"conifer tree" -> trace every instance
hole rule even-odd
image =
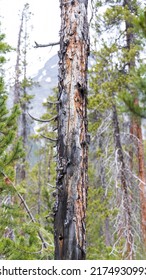
[[[19,159],[22,155],[22,149],[21,140],[17,139],[16,141],[17,123],[17,119],[20,113],[18,106],[16,105],[9,111],[7,108],[7,101],[8,95],[6,89],[4,78],[4,74],[3,65],[5,61],[5,54],[11,50],[11,48],[5,41],[5,35],[1,33],[0,36],[0,110],[0,167],[0,171],[1,191],[0,202],[1,206],[0,210],[2,219],[1,222],[1,237],[6,237],[11,239],[15,238],[13,229],[11,225],[12,214],[10,210],[10,214],[6,211],[8,215],[4,215],[4,208],[9,209],[13,205],[12,196],[13,191],[10,187],[10,179],[14,179],[14,162]]]
[[[16,105],[11,109],[11,113],[7,108],[7,103],[6,103],[8,96],[4,80],[4,75],[3,64],[4,64],[6,60],[5,58],[5,54],[11,50],[11,47],[4,41],[5,39],[5,35],[1,33],[0,36],[0,71],[1,76],[0,77],[0,104],[1,108],[0,113],[0,138],[1,136],[0,143],[0,155],[1,153],[0,159],[0,163],[1,171],[8,166],[10,166],[12,162],[19,158],[20,156],[21,145],[21,141],[17,139],[17,141],[16,142],[15,138],[17,127],[17,119],[20,113],[18,104]],[[12,147],[12,143],[14,143],[14,146],[12,150]]]
[[[15,70],[15,74],[14,95],[14,104],[18,104],[20,108],[21,113],[18,119],[18,135],[22,137],[23,148],[25,153],[22,160],[17,164],[16,171],[16,182],[19,183],[26,180],[27,165],[26,163],[28,158],[29,148],[30,144],[28,140],[28,135],[30,132],[29,125],[30,127],[30,119],[27,115],[27,110],[29,109],[30,101],[33,97],[27,92],[30,91],[34,85],[34,84],[31,78],[28,78],[27,69],[28,65],[27,64],[27,55],[29,44],[28,42],[29,38],[28,29],[28,25],[30,18],[31,14],[29,11],[29,5],[25,4],[21,15],[19,31],[18,36],[17,50],[17,54]]]
[[[34,210],[33,211],[38,218],[41,225],[44,229],[48,231],[48,235],[53,245],[53,208],[54,202],[56,195],[55,187],[56,175],[56,146],[50,139],[56,138],[56,105],[54,99],[56,100],[56,96],[57,94],[55,89],[52,97],[50,96],[43,104],[46,109],[46,111],[41,118],[36,118],[29,113],[29,115],[33,120],[39,124],[39,128],[37,130],[37,135],[32,135],[33,141],[37,146],[37,150],[35,151],[36,155],[36,164],[31,168],[32,170],[28,173],[29,179],[29,184],[28,189],[30,196],[28,197],[29,203]]]
[[[123,250],[123,258],[134,258],[135,252],[133,240],[135,241],[134,234],[138,229],[138,224],[134,222],[135,215],[132,210],[133,206],[133,200],[131,197],[131,193],[137,203],[138,190],[137,186],[139,186],[140,196],[143,192],[138,181],[134,179],[137,175],[137,167],[140,167],[138,175],[140,181],[144,183],[141,173],[144,169],[144,165],[141,161],[137,161],[137,166],[135,164],[135,160],[129,152],[132,146],[135,151],[137,151],[138,158],[140,159],[140,155],[143,155],[142,146],[141,129],[139,121],[135,118],[134,119],[134,126],[131,126],[131,130],[129,130],[129,123],[127,123],[127,119],[133,119],[129,111],[126,111],[127,116],[125,118],[121,113],[119,117],[120,109],[122,113],[123,100],[130,99],[135,102],[138,97],[134,80],[136,81],[140,80],[138,73],[140,74],[141,62],[139,54],[142,48],[142,43],[141,38],[137,32],[134,23],[137,21],[138,7],[137,1],[106,1],[107,8],[96,14],[95,27],[96,33],[102,39],[97,47],[101,49],[92,53],[96,61],[96,62],[92,69],[93,73],[91,83],[93,94],[89,100],[90,109],[92,109],[91,116],[93,115],[93,119],[92,127],[101,120],[102,123],[102,117],[106,117],[110,109],[113,116],[113,129],[115,142],[113,143],[116,149],[115,158],[117,162],[116,167],[118,170],[118,177],[114,179],[117,185],[119,186],[119,176],[123,174],[125,178],[121,180],[121,186],[126,183],[126,193],[127,205],[125,208],[122,192],[118,194],[117,201],[122,198],[123,205],[121,204],[118,216],[122,223],[119,223],[119,227],[117,239],[120,240],[120,236],[127,240],[127,252]],[[127,219],[122,218],[122,213],[130,213],[130,224],[124,225]],[[96,107],[100,109],[98,113],[93,108],[96,103],[94,102],[98,102]],[[97,7],[105,4],[104,1],[97,2]],[[145,203],[141,203],[141,210],[145,216],[143,209]],[[119,127],[119,132],[115,133],[115,129]],[[99,102],[102,102],[103,106],[99,106]],[[124,231],[120,230],[122,224]],[[100,42],[96,40],[96,46]],[[112,170],[112,177],[115,173]],[[116,146],[119,141],[120,146]],[[131,132],[132,136],[128,137]],[[117,116],[119,120],[116,122]],[[137,143],[134,139],[138,139]],[[129,230],[130,238],[127,230]],[[118,167],[118,162],[121,163]],[[144,232],[142,229],[143,235],[144,238]],[[119,139],[117,143],[117,136]],[[137,224],[137,230],[135,227]],[[109,121],[111,120],[109,116]]]
[[[4,75],[2,67],[5,60],[5,53],[11,49],[4,41],[4,35],[0,34],[0,54],[1,52],[0,61],[1,70],[0,85],[0,105],[1,109],[0,118],[0,154],[1,152],[0,160],[0,181],[1,185],[0,208],[0,258],[5,259],[31,259],[52,258],[53,250],[53,241],[47,249],[47,244],[42,235],[41,230],[41,224],[37,218],[35,212],[31,212],[29,208],[34,202],[29,203],[29,198],[28,200],[28,205],[23,198],[26,190],[20,185],[16,186],[14,182],[15,178],[15,166],[24,156],[24,146],[21,138],[18,137],[18,120],[21,114],[20,107],[20,102],[16,102],[11,110],[8,110],[6,102],[7,98],[7,93],[4,84]],[[26,77],[26,72],[24,71],[24,76],[21,82],[21,88],[19,88],[21,94],[26,92],[26,87],[31,83]],[[24,97],[28,100],[27,96],[23,96],[21,100],[21,104],[25,103]],[[51,239],[51,234],[47,233],[48,243]],[[24,70],[25,70],[26,63],[25,56],[25,50],[24,52]]]

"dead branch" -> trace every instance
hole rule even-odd
[[[44,138],[49,140],[53,142],[57,142],[57,139],[53,139],[44,135],[40,134],[40,136],[42,136]]]
[[[93,0],[89,1],[92,3],[90,3],[91,7],[91,16],[89,22],[89,26],[91,26],[91,23],[94,17],[95,11],[95,5]]]
[[[52,101],[48,101],[46,102],[52,105],[56,104],[60,104],[61,101],[57,101],[53,102]]]
[[[24,207],[30,218],[33,223],[37,222],[35,220],[35,219],[30,211],[30,210],[26,202],[22,196],[18,191],[16,187],[13,182],[9,179],[10,184],[12,185],[19,198],[21,202],[24,206]],[[38,231],[38,235],[41,241],[44,248],[47,248],[47,244],[42,235],[40,232],[41,231]],[[0,171],[2,175],[6,178],[8,178],[8,176],[2,171]]]
[[[48,47],[52,46],[53,48],[53,46],[58,45],[61,43],[59,42],[54,42],[46,44],[38,44],[35,40],[35,44],[34,48]]]
[[[49,183],[47,183],[49,187],[50,187],[56,190],[60,190],[60,188],[56,186],[53,186]]]
[[[58,116],[57,115],[53,117],[52,118],[47,120],[39,119],[34,117],[28,112],[27,111],[28,114],[33,120],[38,121],[44,123],[52,121],[57,119]]]
[[[56,189],[56,187],[51,185],[50,183],[47,183],[49,187],[50,187],[54,189]]]

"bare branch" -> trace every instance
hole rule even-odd
[[[28,112],[27,111],[28,114],[33,120],[38,121],[44,123],[52,121],[57,119],[58,116],[56,115],[50,119],[46,120],[35,118]]]
[[[42,136],[44,138],[49,140],[53,142],[57,142],[57,139],[53,139],[44,135],[40,134],[40,136]]]
[[[90,2],[91,6],[91,16],[89,22],[89,26],[91,26],[91,23],[94,17],[95,5],[93,0],[90,1],[91,3]]]
[[[55,189],[57,188],[53,186],[49,183],[47,183],[48,185],[49,186],[54,189]]]
[[[58,45],[61,43],[59,42],[54,42],[46,44],[38,44],[36,41],[35,44],[34,48],[42,48],[40,47],[44,48],[42,47],[48,47]]]
[[[60,188],[56,186],[53,186],[49,183],[47,183],[49,187],[50,187],[56,190],[60,190]]]
[[[60,104],[62,102],[60,101],[54,101],[56,102],[47,101],[47,103],[55,105],[53,104]]]

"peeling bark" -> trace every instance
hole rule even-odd
[[[71,260],[80,259],[85,259],[86,242],[85,237],[86,195],[87,197],[87,153],[88,149],[87,140],[87,114],[86,110],[87,98],[87,60],[89,52],[88,26],[87,17],[87,10],[88,0],[80,0],[70,1],[60,0],[61,8],[61,21],[59,63],[59,95],[57,99],[61,101],[58,105],[58,134],[57,149],[58,153],[57,176],[57,186],[58,196],[54,208],[55,259],[66,259]]]

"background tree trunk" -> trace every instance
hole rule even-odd
[[[143,140],[141,124],[141,119],[138,120],[137,118],[132,116],[131,119],[131,123],[130,132],[134,135],[133,140],[136,135],[137,139],[137,147],[138,167],[138,176],[140,180],[139,188],[140,198],[141,221],[141,228],[142,238],[144,243],[145,249],[146,247],[146,185],[145,170],[144,153]],[[133,25],[129,21],[125,21],[126,31],[126,42],[129,53],[135,43],[136,34],[135,34],[130,30],[133,29]],[[135,1],[129,0],[131,1],[124,0],[124,1],[123,5],[128,7],[129,10],[136,13],[138,9],[138,5],[137,1]],[[135,57],[134,57],[129,61],[128,66],[129,73],[135,66]],[[135,98],[134,103],[136,105],[140,104],[138,98]],[[133,165],[133,158],[132,151],[130,155],[131,157],[131,168]],[[130,93],[133,94],[133,92]]]
[[[87,129],[87,116],[86,112],[87,96],[87,59],[89,51],[88,26],[87,13],[88,0],[80,0],[70,1],[60,0],[61,12],[61,21],[59,63],[59,95],[58,97],[60,102],[58,106],[58,143],[57,147],[58,155],[57,178],[57,186],[58,196],[54,208],[55,221],[54,225],[55,237],[55,259],[66,259],[70,260],[81,259],[85,259],[85,250],[86,246],[85,235],[86,198],[87,192],[87,152],[88,148]]]
[[[118,119],[116,107],[117,106],[113,105],[113,123],[114,131],[115,147],[118,158],[117,161],[118,161],[120,173],[121,187],[123,194],[123,198],[124,216],[124,220],[123,225],[125,234],[126,242],[126,256],[123,256],[127,259],[133,259],[133,242],[132,223],[131,213],[130,200],[128,188],[128,184],[126,178],[126,171],[124,158],[123,151],[121,143],[120,134],[119,124]]]
[[[137,120],[137,130],[138,148],[138,158],[139,176],[140,182],[139,186],[140,198],[141,218],[141,228],[142,236],[144,244],[145,249],[146,247],[146,186],[145,169],[144,152],[143,141],[141,125],[140,123],[139,125]]]

